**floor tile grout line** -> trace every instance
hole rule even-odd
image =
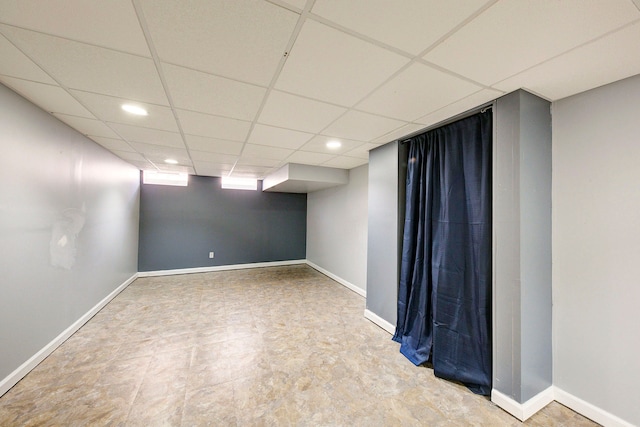
[[[135,324],[142,331],[152,331],[150,350],[140,349],[145,358],[136,372],[136,362],[128,363],[126,350],[137,345],[140,338],[118,333],[111,341],[119,340],[113,355],[105,355],[116,367],[118,360],[131,368],[117,374],[126,376],[135,371],[139,379],[130,393],[129,407],[121,414],[122,422],[131,423],[139,422],[142,387],[151,376],[169,373],[159,384],[179,375],[180,388],[173,388],[172,411],[149,416],[148,424],[167,423],[187,425],[198,417],[206,420],[207,413],[190,399],[206,399],[205,408],[210,399],[233,403],[224,413],[240,424],[255,422],[254,416],[260,415],[265,423],[296,424],[295,418],[303,415],[317,424],[353,424],[351,417],[358,416],[368,420],[400,420],[399,415],[409,414],[406,423],[417,423],[421,416],[437,419],[431,423],[465,423],[460,413],[466,413],[486,424],[514,425],[514,419],[483,398],[479,398],[460,386],[435,378],[431,370],[410,366],[386,334],[371,325],[361,315],[364,299],[357,294],[337,292],[333,285],[340,286],[306,268],[300,269],[279,268],[250,272],[141,281],[132,285],[129,292],[112,302],[124,324],[137,314],[141,320]],[[206,287],[218,282],[230,304],[220,320],[225,326],[213,340],[224,338],[223,344],[200,340],[197,332],[211,329],[209,324],[200,322],[200,317],[218,310],[203,304]],[[119,329],[103,330],[105,323],[117,321],[107,305],[103,316],[92,320],[82,336],[102,340]],[[572,411],[553,405],[537,418],[559,426],[567,418],[589,422]],[[213,364],[211,372],[228,365],[230,370],[219,376],[199,378],[196,363],[206,368],[208,359],[197,360],[200,347],[211,360],[222,360],[221,365]],[[425,400],[417,407],[401,400],[401,390],[411,390]],[[323,404],[327,392],[341,404],[329,411]],[[37,389],[21,389],[23,399],[33,396]],[[110,363],[98,358],[93,366],[108,369]],[[82,351],[83,341],[77,341],[78,348],[66,347],[72,353]],[[257,339],[257,347],[243,348],[242,341],[252,342]],[[216,389],[223,389],[232,396],[216,397]],[[0,399],[0,425],[6,420]],[[44,380],[35,369],[31,379]],[[24,420],[29,414],[16,414],[16,420]],[[233,318],[244,311],[249,319]],[[162,321],[169,323],[167,329],[157,326]],[[87,417],[100,415],[88,409]],[[388,413],[395,404],[400,412]],[[79,386],[75,393],[92,388]],[[122,311],[123,306],[132,306],[132,311]],[[139,312],[139,306],[147,307],[149,311]],[[172,421],[158,417],[175,416]],[[185,333],[180,327],[194,328]],[[153,305],[158,298],[163,299],[159,305]],[[236,319],[242,323],[231,326]],[[257,322],[264,315],[264,323]]]

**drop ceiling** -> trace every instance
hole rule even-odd
[[[552,101],[640,73],[640,0],[406,0],[398,3],[385,0],[109,0],[1,0],[0,9],[0,81],[121,158],[142,169],[182,171],[200,175],[262,178],[290,163],[348,169],[367,163],[369,150],[521,88]],[[132,116],[119,109],[127,101],[147,108],[148,117]],[[337,138],[343,145],[331,151],[325,144]],[[177,166],[164,163],[167,157],[178,161]]]

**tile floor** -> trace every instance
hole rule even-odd
[[[59,426],[112,425],[132,426],[265,425],[304,426],[513,426],[522,424],[483,397],[475,395],[462,386],[436,378],[429,368],[415,367],[399,353],[389,334],[363,318],[364,299],[309,267],[301,265],[138,279],[0,399],[0,426]],[[592,426],[597,424],[554,402],[524,423],[533,426]]]

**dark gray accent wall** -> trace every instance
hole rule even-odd
[[[221,189],[220,178],[190,176],[188,187],[176,187],[143,184],[141,188],[140,219],[139,271],[151,271],[305,259],[306,255],[306,216],[307,194],[273,193],[254,191]],[[214,252],[214,259],[209,259],[208,252]]]
[[[366,306],[369,311],[395,326],[397,321],[397,300],[399,265],[399,253],[401,242],[399,201],[400,189],[399,185],[400,165],[399,146],[398,142],[392,142],[370,151],[369,162],[368,195],[367,292]]]
[[[0,162],[0,298],[0,382],[47,345],[137,272],[139,184],[139,171],[7,88],[0,84],[0,144],[2,151]]]
[[[522,90],[497,99],[495,112],[496,152],[494,175],[494,313],[495,320],[494,339],[494,389],[520,403],[525,402],[552,385],[552,294],[551,271],[551,115],[549,102]]]

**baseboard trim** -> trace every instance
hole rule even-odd
[[[290,260],[284,261],[264,262],[240,264],[227,265],[204,267],[187,268],[181,269],[162,270],[138,272],[138,277],[150,277],[174,275],[190,274],[232,270],[268,267],[294,265],[301,264],[305,264],[307,260],[301,259],[303,260]]]
[[[554,400],[561,404],[594,421],[606,427],[635,427],[632,423],[626,421],[618,417],[555,386],[551,386],[521,405],[511,398],[496,390],[492,390],[491,397],[492,402],[521,421],[524,421],[529,418]]]
[[[50,342],[6,377],[0,381],[0,397],[8,391],[33,369],[94,316],[107,304],[135,280],[138,276],[137,272],[124,282],[76,321]]]
[[[600,408],[577,397],[561,389],[556,386],[554,392],[555,400],[563,405],[568,407],[586,417],[606,427],[633,427],[634,425]]]
[[[395,325],[394,325],[367,309],[365,309],[364,313],[364,317],[384,330],[389,333],[393,335],[395,332]]]
[[[537,412],[546,406],[554,400],[554,386],[549,386],[549,387],[523,403],[518,403],[510,397],[494,389],[491,391],[491,401],[521,421],[525,421]]]
[[[366,298],[366,291],[332,273],[308,260],[306,260],[306,264],[323,274],[354,292]]]

